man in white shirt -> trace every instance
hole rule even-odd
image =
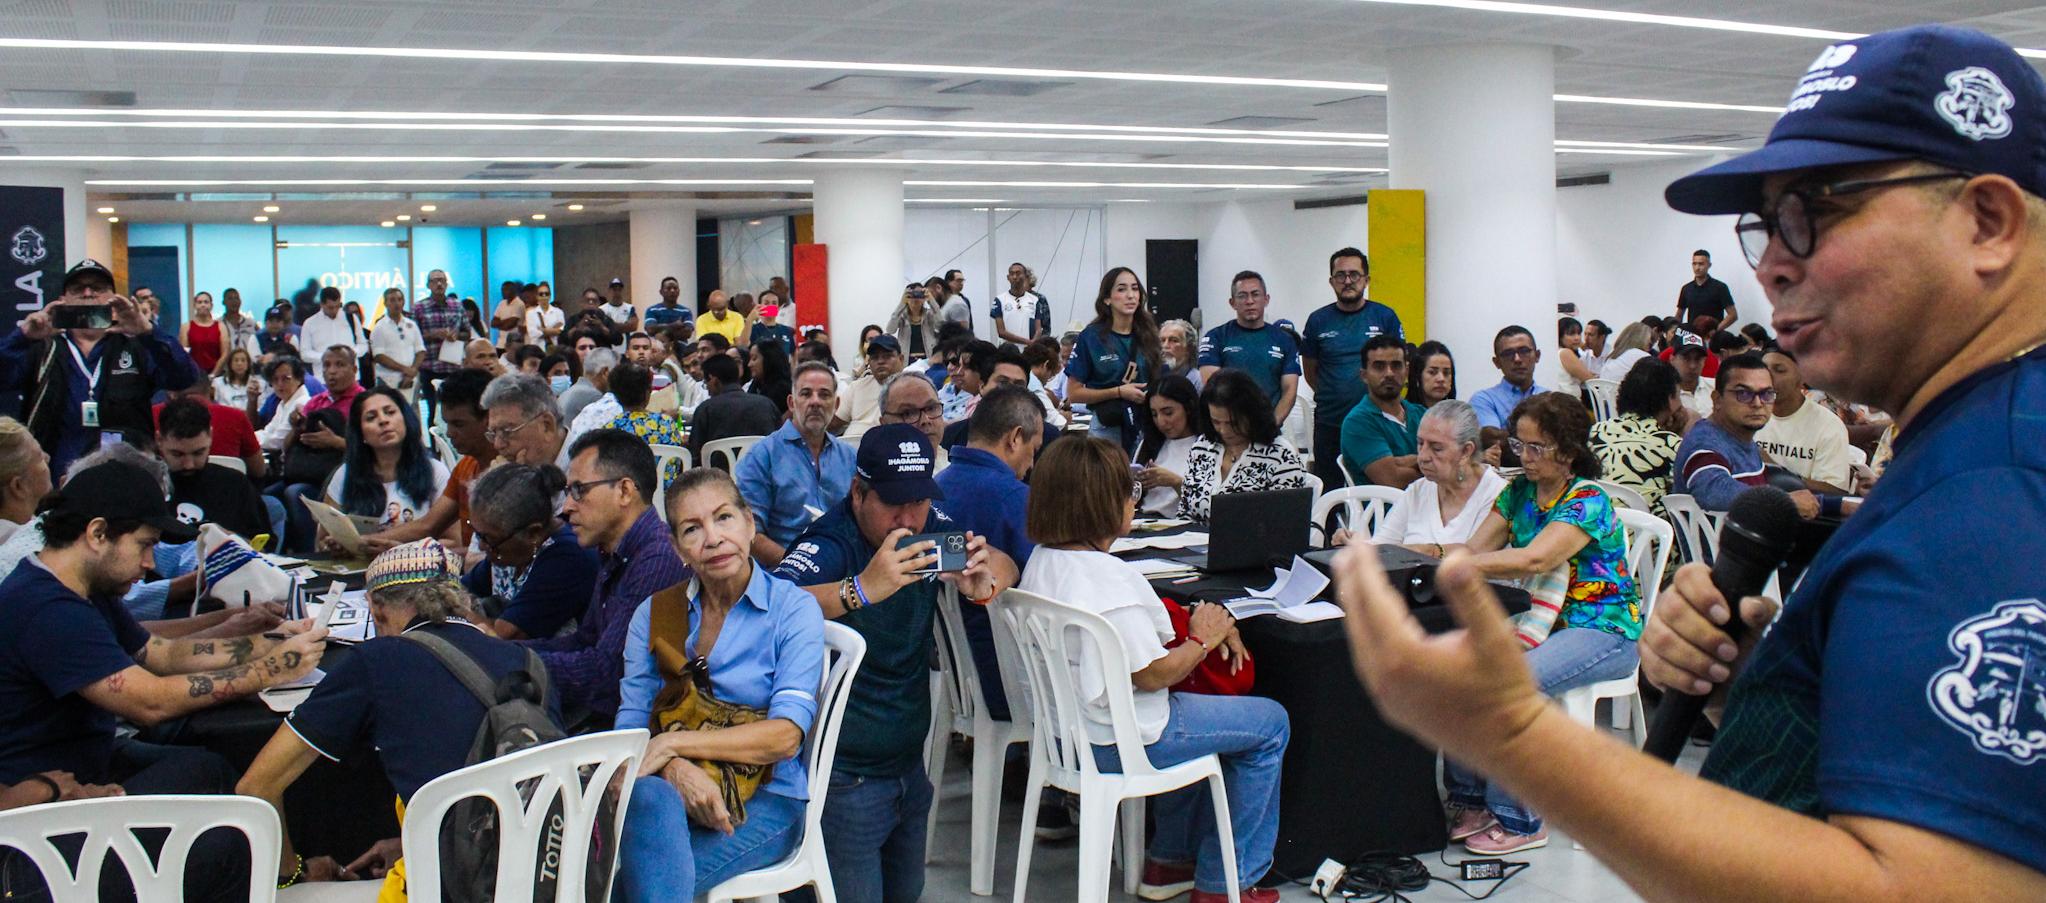
[[[280,452],[292,429],[292,419],[311,396],[304,383],[304,364],[297,357],[281,357],[271,364],[266,376],[279,401],[271,420],[257,432],[259,445],[266,451]]]
[[[1713,384],[1702,378],[1705,362],[1709,355],[1708,347],[1694,334],[1681,330],[1675,335],[1677,344],[1669,361],[1678,374],[1678,391],[1682,405],[1700,418],[1709,418],[1713,410],[1712,392]]]
[[[1030,270],[1020,262],[1011,263],[1005,275],[1010,286],[1007,292],[996,296],[991,313],[991,326],[995,334],[994,341],[1006,341],[1024,345],[1049,331],[1049,304],[1043,297],[1030,289]]]
[[[1773,347],[1764,354],[1776,395],[1771,420],[1757,432],[1755,440],[1768,460],[1782,466],[1804,480],[1808,489],[1817,494],[1850,495],[1849,436],[1843,421],[1828,408],[1807,398],[1798,362],[1790,353]]]
[[[312,314],[301,324],[298,347],[317,353],[336,345],[352,347],[358,358],[368,353],[370,345],[367,332],[343,313],[342,293],[337,286],[325,286],[319,292],[319,310]]]
[[[1591,319],[1584,323],[1582,335],[1582,345],[1579,351],[1580,359],[1591,372],[1598,373],[1606,360],[1605,355],[1608,341],[1611,335],[1611,328],[1601,320]]]
[[[537,286],[527,286],[534,294],[534,302],[527,305],[526,315],[526,336],[529,343],[545,346],[555,341],[565,327],[565,317],[560,307],[550,303],[539,303],[537,296]]]
[[[376,378],[382,384],[403,390],[409,395],[414,387],[425,352],[425,345],[418,324],[406,316],[406,298],[402,289],[390,288],[385,291],[383,298],[384,316],[370,333],[371,352],[374,357]]]
[[[624,284],[622,279],[614,278],[611,284],[611,297],[599,307],[603,312],[617,327],[618,334],[625,335],[639,330],[639,315],[635,307],[624,299],[623,292]]]

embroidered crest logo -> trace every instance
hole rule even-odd
[[[130,353],[126,351],[122,351],[117,360],[116,367],[120,370],[128,370],[134,368],[134,362]]]
[[[1934,102],[1935,109],[1959,134],[1977,141],[2002,138],[2010,134],[2013,126],[2010,114],[2016,99],[1993,71],[1980,67],[1969,67],[1946,74],[1945,81],[1949,90],[1938,95]]]
[[[41,263],[46,257],[48,253],[47,243],[43,234],[32,226],[23,226],[12,235],[10,243],[10,255],[18,262],[28,267]]]
[[[1960,623],[1949,636],[1949,646],[1960,658],[1959,663],[1936,674],[1927,687],[1929,703],[1942,718],[1970,737],[1977,749],[2027,766],[2046,755],[2046,608],[2038,599],[2005,601],[1990,612]]]

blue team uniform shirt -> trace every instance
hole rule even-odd
[[[1234,368],[1244,371],[1264,390],[1269,400],[1275,404],[1282,398],[1283,376],[1301,374],[1300,347],[1288,332],[1268,323],[1251,330],[1232,320],[1210,330],[1200,341],[1197,365]]]
[[[1082,330],[1076,339],[1074,349],[1064,369],[1068,378],[1092,389],[1108,388],[1124,383],[1129,363],[1136,363],[1136,382],[1146,381],[1151,365],[1134,346],[1133,336],[1113,333],[1107,325],[1097,322]]]
[[[968,446],[952,447],[948,466],[935,476],[961,529],[971,531],[1016,561],[1019,570],[1026,565],[1035,547],[1026,530],[1029,486],[1016,477],[1010,466],[988,451]],[[959,598],[958,603],[964,633],[973,656],[984,700],[994,720],[1009,721],[1009,708],[1002,682],[987,607]]]
[[[920,766],[930,717],[929,665],[934,649],[933,620],[940,584],[935,575],[928,575],[885,599],[872,599],[870,605],[842,615],[836,621],[859,632],[868,644],[866,656],[854,681],[842,724],[834,770],[872,778],[901,776]],[[847,501],[841,501],[798,536],[774,575],[802,586],[832,584],[862,572],[877,551],[860,532]],[[961,528],[933,504],[922,532],[954,531]]]
[[[1365,394],[1365,386],[1357,373],[1362,367],[1362,347],[1373,335],[1388,334],[1406,340],[1398,314],[1384,304],[1368,300],[1357,311],[1343,311],[1333,303],[1313,311],[1307,319],[1300,340],[1300,354],[1316,360],[1318,367],[1314,387],[1316,422],[1325,425],[1338,424]]]
[[[2046,600],[2046,581],[2036,568],[2046,549],[2046,349],[1981,371],[1942,394],[1900,435],[1882,480],[1821,551],[1733,687],[1729,707],[1703,771],[1704,776],[1757,797],[1818,817],[1847,813],[1896,821],[1947,835],[2046,872]],[[1994,537],[1968,536],[1963,524],[1996,531]]]
[[[115,739],[115,716],[84,698],[78,691],[136,664],[135,657],[151,638],[116,597],[85,598],[75,594],[32,556],[20,563],[0,586],[0,783],[13,784],[45,770],[70,770],[81,783],[103,783],[110,780],[108,770]]]

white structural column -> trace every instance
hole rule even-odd
[[[830,320],[827,329],[833,341],[833,353],[841,363],[856,359],[858,331],[868,323],[886,325],[887,317],[900,302],[904,283],[904,186],[901,172],[860,169],[818,175],[813,186],[815,241],[827,246]]]
[[[1446,342],[1463,365],[1459,384],[1464,397],[1498,379],[1489,363],[1492,335],[1508,323],[1529,327],[1545,354],[1536,381],[1552,382],[1556,309],[1556,204],[1554,138],[1554,47],[1534,45],[1454,45],[1404,48],[1391,52],[1388,86],[1389,188],[1425,190],[1428,337]]]
[[[693,310],[698,308],[697,291],[697,211],[692,205],[664,205],[632,210],[629,215],[629,250],[630,270],[628,296],[639,311],[660,302],[659,284],[665,278],[673,275],[680,283],[681,303]]]

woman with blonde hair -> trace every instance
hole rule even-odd
[[[1622,328],[1615,338],[1610,355],[1597,373],[1599,378],[1621,383],[1637,361],[1653,355],[1649,349],[1655,338],[1655,333],[1645,323],[1633,322]]]
[[[938,308],[928,288],[920,283],[910,283],[904,289],[900,303],[890,316],[886,331],[895,337],[900,344],[905,361],[910,362],[929,356],[936,346],[939,323]]]
[[[48,455],[35,440],[25,425],[11,417],[0,416],[0,542],[4,542],[35,516],[37,505],[53,488]]]

